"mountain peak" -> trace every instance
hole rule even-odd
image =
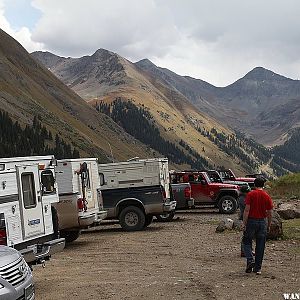
[[[143,59],[135,63],[137,66],[148,69],[151,68],[157,68],[157,67],[154,63],[149,60],[150,59],[144,58],[146,59]]]
[[[117,57],[117,54],[108,50],[101,48],[99,48],[95,53],[90,56],[90,57],[95,58],[102,59],[106,59],[110,57],[115,56]]]
[[[272,71],[262,67],[255,67],[255,68],[246,74],[243,78],[244,79],[259,81],[263,81],[268,80],[268,81],[281,80],[292,80],[288,78],[287,78]]]

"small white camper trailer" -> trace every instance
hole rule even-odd
[[[28,157],[0,158],[0,245],[6,245],[11,246],[19,250],[23,254],[26,261],[31,264],[42,263],[54,253],[62,250],[65,244],[65,240],[56,238],[54,232],[53,216],[51,208],[52,204],[59,201],[54,172],[55,162],[54,156],[33,156]]]
[[[168,158],[155,158],[151,159],[140,159],[123,162],[112,163],[106,164],[98,164],[99,169],[100,177],[103,176],[104,183],[101,188],[104,189],[111,189],[133,187],[141,187],[146,186],[161,185],[164,189],[166,194],[166,198],[170,198],[169,183],[169,179]]]
[[[62,236],[65,237],[67,242],[70,242],[76,239],[80,235],[80,230],[99,223],[107,216],[107,212],[103,208],[103,202],[100,187],[100,182],[98,170],[98,160],[95,158],[81,158],[77,159],[68,159],[58,160],[56,172],[60,202],[55,205],[58,213],[59,227]]]

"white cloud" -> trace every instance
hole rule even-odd
[[[300,19],[298,15],[300,4],[298,0],[191,0],[114,0],[110,1],[98,0],[31,0],[31,4],[37,9],[41,11],[41,16],[32,33],[26,28],[17,31],[8,26],[10,31],[29,51],[43,48],[59,55],[68,56],[80,56],[93,53],[99,48],[104,48],[115,52],[133,61],[144,58],[148,58],[157,64],[168,68],[183,75],[188,75],[205,80],[216,85],[224,85],[232,82],[242,76],[256,66],[263,66],[281,74],[294,78],[299,78],[300,26]],[[3,20],[3,11],[0,10],[0,21]]]
[[[32,40],[32,35],[30,31],[27,27],[22,27],[18,29],[14,29],[8,21],[5,16],[5,8],[4,1],[0,0],[0,28],[17,40],[28,52],[31,52],[35,50],[43,50],[43,44],[39,42],[36,42]]]

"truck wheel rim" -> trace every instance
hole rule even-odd
[[[233,208],[233,204],[231,200],[224,200],[222,204],[222,207],[224,211],[228,211],[232,209]]]
[[[138,224],[139,220],[139,219],[138,215],[134,212],[128,212],[125,217],[125,222],[127,226],[136,226]]]

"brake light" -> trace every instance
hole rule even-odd
[[[77,201],[77,207],[79,212],[80,212],[84,211],[85,207],[84,203],[84,199],[83,198],[79,198]]]
[[[0,245],[7,245],[7,240],[6,229],[0,229]]]
[[[7,245],[7,237],[5,221],[4,213],[1,213],[0,216],[0,245]]]
[[[191,188],[190,187],[186,187],[184,190],[184,197],[187,198],[191,198]]]

